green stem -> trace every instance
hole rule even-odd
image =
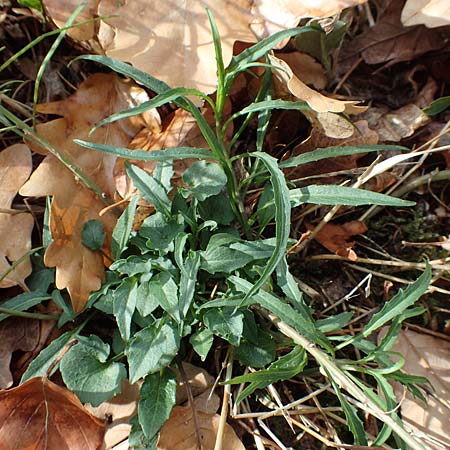
[[[58,320],[60,316],[54,315],[50,315],[38,313],[33,313],[21,311],[14,310],[0,307],[0,314],[5,314],[9,316],[12,316],[32,319],[45,320]]]

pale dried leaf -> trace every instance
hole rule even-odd
[[[13,389],[0,392],[0,450],[23,449],[46,450],[60,450],[64,449],[77,450],[98,450],[102,444],[104,431],[104,423],[88,413],[75,395],[69,391],[44,378],[36,377]]]
[[[254,23],[252,23],[252,28],[257,36],[264,37],[286,28],[290,28],[296,26],[300,19],[312,17],[317,18],[325,18],[340,13],[343,9],[364,3],[368,0],[304,0],[300,1],[296,0],[257,0],[251,11],[255,16]],[[263,23],[257,23],[258,15],[265,19]]]
[[[327,97],[309,87],[294,74],[292,70],[286,62],[269,54],[270,63],[275,66],[275,80],[279,87],[285,86],[290,94],[300,100],[307,102],[310,107],[315,111],[321,113],[329,112],[336,113],[341,113],[354,114],[364,111],[367,107],[357,106],[358,101],[344,101]]]
[[[137,412],[141,381],[131,385],[127,380],[122,380],[121,387],[121,393],[117,395],[110,400],[101,404],[97,407],[93,407],[89,404],[85,405],[86,410],[99,419],[107,421],[106,430],[102,449],[108,449],[113,447],[127,438],[131,430],[130,420]]]
[[[404,26],[409,26],[421,24],[431,28],[450,25],[450,3],[446,0],[407,0],[403,8],[401,16],[401,20]]]
[[[44,0],[43,4],[49,17],[51,17],[54,22],[59,28],[63,27],[71,15],[80,4],[80,0],[66,0],[62,2],[59,0]],[[95,21],[80,27],[71,28],[68,32],[69,36],[77,40],[89,40],[94,38],[95,34]],[[95,17],[99,0],[87,0],[87,4],[75,20],[75,24]]]
[[[405,358],[405,364],[402,370],[407,373],[426,377],[430,381],[432,388],[425,395],[428,404],[425,404],[408,393],[401,404],[401,416],[419,434],[421,439],[433,449],[440,450],[450,447],[450,438],[448,430],[450,413],[450,342],[431,336],[407,330],[400,332],[399,338],[391,351],[402,353]],[[401,385],[395,383],[394,387],[398,401],[403,398],[404,391]]]
[[[277,53],[277,57],[281,59],[287,63],[296,77],[302,80],[305,84],[314,86],[317,89],[324,89],[328,83],[328,79],[324,67],[316,60],[311,56],[305,53],[300,52],[285,53]]]
[[[175,406],[169,418],[162,427],[157,446],[158,450],[197,450],[197,438],[192,413],[192,408],[186,407]],[[218,414],[208,414],[201,411],[197,411],[203,450],[213,450],[215,444],[220,417]],[[226,424],[222,444],[222,450],[246,450],[230,425]]]
[[[34,223],[32,215],[28,213],[12,214],[0,211],[0,277],[11,269],[11,262],[16,262],[31,249],[31,233]],[[0,152],[0,208],[9,209],[17,192],[30,175],[32,169],[31,152],[25,144],[15,144]],[[0,282],[0,289],[18,284],[23,285],[25,279],[31,272],[31,263],[29,258],[26,258]]]

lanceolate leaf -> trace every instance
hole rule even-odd
[[[167,369],[165,369],[157,373],[149,375],[145,378],[144,382],[140,390],[140,399],[138,409],[139,422],[146,437],[151,438],[157,433],[163,424],[169,417],[172,408],[175,403],[176,385],[176,378],[174,373]]]
[[[167,196],[167,194],[162,186],[144,170],[134,165],[127,165],[127,173],[130,177],[136,187],[145,199],[155,206],[157,211],[162,212],[165,216],[170,217],[170,211],[171,203]]]
[[[113,313],[115,317],[121,337],[125,342],[130,339],[132,318],[136,307],[137,297],[137,281],[129,278],[124,280],[114,292],[113,297]]]
[[[308,203],[328,205],[345,205],[356,206],[372,204],[374,205],[395,206],[413,206],[415,202],[408,201],[382,194],[366,190],[343,186],[327,185],[312,185],[302,188],[294,189],[289,191],[292,207],[298,206],[304,203]]]
[[[307,361],[307,356],[305,350],[300,347],[296,347],[289,353],[281,357],[270,365],[267,369],[236,377],[223,384],[231,384],[250,383],[237,398],[237,404],[257,389],[262,389],[271,384],[281,380],[291,379],[303,370]]]
[[[384,304],[383,308],[377,313],[376,313],[365,327],[363,332],[361,333],[362,337],[367,337],[374,331],[381,327],[389,321],[403,313],[407,308],[415,303],[428,289],[431,279],[431,269],[428,264],[427,267],[423,274],[413,283],[406,288],[405,290],[399,289],[398,293],[388,302]]]
[[[329,158],[352,155],[369,152],[391,150],[402,151],[409,150],[405,147],[393,145],[392,146],[386,145],[373,145],[371,146],[341,146],[322,148],[293,157],[279,163],[279,167],[282,168],[296,167],[296,166]]]
[[[276,223],[275,232],[275,245],[273,253],[268,261],[266,266],[258,281],[252,286],[245,296],[244,301],[255,293],[263,286],[285,254],[289,236],[290,228],[291,206],[289,200],[289,192],[284,175],[278,167],[276,159],[263,152],[253,152],[251,155],[263,161],[271,176],[271,181],[273,189],[275,206],[275,219]]]
[[[164,161],[180,159],[214,159],[214,155],[207,149],[190,147],[176,147],[153,151],[137,150],[130,150],[126,148],[94,143],[80,140],[74,140],[77,144],[87,148],[116,156],[122,158],[145,161]]]
[[[139,198],[136,194],[131,200],[129,204],[118,220],[113,232],[112,237],[112,241],[111,245],[112,249],[112,254],[114,259],[118,259],[126,248],[129,240],[132,229],[137,203]]]
[[[235,287],[239,291],[245,293],[248,299],[258,303],[263,307],[274,314],[289,325],[293,327],[308,339],[324,347],[332,353],[333,349],[327,339],[316,327],[310,315],[308,314],[303,315],[295,310],[289,305],[279,298],[263,290],[253,294],[252,296],[248,296],[248,292],[252,289],[252,284],[244,279],[232,275],[228,279]]]

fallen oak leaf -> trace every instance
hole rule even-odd
[[[25,278],[32,272],[30,257],[26,258],[12,269],[11,263],[18,262],[31,248],[31,233],[34,223],[32,215],[28,213],[13,214],[1,211],[0,216],[0,278],[9,272],[0,282],[0,288],[5,288],[19,284],[23,286]],[[0,154],[0,209],[6,210],[11,208],[12,202],[18,191],[30,175],[32,168],[31,152],[25,144],[15,144],[3,150]]]
[[[323,228],[315,235],[315,239],[326,248],[336,254],[347,258],[353,261],[357,261],[357,256],[352,247],[354,246],[354,242],[349,240],[351,236],[362,234],[367,231],[367,227],[363,222],[356,220],[339,225],[330,223],[325,224]],[[313,225],[306,223],[307,227],[310,231],[314,229]]]
[[[98,42],[107,56],[129,62],[135,67],[148,73],[174,87],[184,87],[195,88],[205,93],[211,93],[216,89],[217,77],[215,64],[210,63],[215,60],[214,44],[205,5],[210,9],[215,20],[221,39],[223,58],[225,66],[231,61],[234,41],[255,42],[280,30],[292,28],[304,17],[325,17],[339,13],[342,9],[365,2],[367,0],[323,0],[312,2],[300,2],[296,0],[207,0],[203,1],[191,0],[174,5],[170,2],[149,0],[137,0],[126,2],[118,2],[114,0],[91,0],[83,13],[85,18],[92,17],[102,17],[95,40],[93,40],[92,27],[82,27],[86,38]],[[77,5],[71,0],[68,5],[60,0],[46,0],[51,4],[50,15],[58,15],[57,23],[61,24],[67,20]],[[281,48],[287,43],[286,39],[276,47]]]
[[[403,8],[401,15],[402,24],[407,27],[420,24],[424,24],[427,28],[432,28],[450,25],[450,5],[447,0],[407,0]]]
[[[73,96],[64,100],[38,106],[38,110],[43,113],[62,115],[63,117],[37,126],[37,132],[64,156],[75,164],[111,198],[116,194],[113,173],[116,157],[85,149],[75,144],[74,139],[88,140],[122,147],[126,147],[134,136],[145,126],[154,126],[155,116],[151,111],[147,115],[135,117],[103,126],[90,135],[90,131],[98,122],[111,114],[148,100],[146,92],[129,81],[123,80],[114,74],[94,74],[83,82]],[[91,251],[81,243],[81,230],[87,221],[93,219],[101,221],[106,233],[106,241],[102,251],[109,253],[110,239],[117,217],[115,212],[109,211],[100,217],[99,213],[105,206],[104,202],[77,180],[69,170],[53,155],[48,155],[33,173],[28,181],[20,190],[21,195],[30,196],[53,196],[50,217],[50,224],[53,241],[46,250],[44,260],[45,264],[50,267],[56,267],[56,284],[59,289],[68,289],[75,312],[81,311],[86,303],[91,292],[98,289],[104,279],[104,260],[100,253]],[[48,154],[46,149],[33,145],[33,150],[43,154]]]
[[[15,388],[0,392],[0,450],[24,449],[45,450],[99,450],[103,441],[104,429],[104,423],[87,412],[75,395],[66,389],[57,385],[46,378],[36,377]]]

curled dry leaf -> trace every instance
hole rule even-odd
[[[192,407],[185,407],[175,406],[169,418],[162,427],[157,446],[157,450],[197,450],[197,438],[192,413]],[[203,450],[213,450],[215,445],[216,438],[220,419],[220,415],[216,414],[209,414],[201,411],[197,411],[202,445]],[[222,450],[246,450],[230,425],[225,424],[225,428],[222,443]]]
[[[115,191],[113,173],[116,157],[89,150],[74,144],[73,139],[79,139],[126,147],[135,134],[154,120],[152,114],[142,117],[138,116],[101,127],[89,137],[89,132],[94,125],[109,115],[148,100],[148,96],[141,88],[112,74],[95,74],[82,83],[76,93],[64,100],[38,106],[38,110],[44,113],[62,115],[63,117],[37,126],[37,132],[53,145],[58,151],[82,170],[109,198],[113,198]],[[111,211],[100,217],[97,213],[105,207],[104,202],[82,183],[53,155],[48,155],[34,172],[29,180],[20,191],[21,195],[30,196],[53,195],[50,224],[53,240],[46,251],[44,261],[47,266],[56,267],[56,284],[59,289],[67,288],[75,311],[81,311],[87,301],[90,292],[99,289],[104,277],[104,269],[103,258],[99,252],[94,252],[81,244],[81,230],[86,221],[93,219],[102,221],[107,237],[103,251],[109,252],[109,239],[118,216]],[[34,145],[33,150],[47,155],[47,150]]]
[[[391,351],[401,353],[405,359],[405,364],[402,369],[406,373],[426,377],[431,385],[430,389],[424,394],[427,400],[426,404],[419,399],[415,398],[408,392],[403,399],[404,389],[400,384],[395,383],[394,388],[398,401],[401,401],[401,416],[430,448],[438,450],[450,448],[450,438],[448,430],[450,411],[450,342],[431,336],[407,330],[401,330],[397,341]]]
[[[75,395],[66,389],[59,386],[45,378],[36,377],[13,389],[0,392],[0,450],[24,449],[47,450],[96,450],[100,448],[103,440],[104,428],[103,422],[88,413]]]
[[[450,25],[450,3],[446,0],[407,0],[403,8],[401,15],[401,20],[404,26],[409,26],[422,24],[430,28],[432,28]]]
[[[5,288],[19,284],[23,286],[25,278],[31,273],[31,263],[28,256],[11,271],[11,263],[16,262],[31,249],[31,233],[34,222],[32,215],[28,213],[22,213],[14,214],[14,211],[8,211],[11,207],[14,198],[21,187],[28,178],[32,169],[31,151],[25,144],[15,144],[0,152],[0,279],[0,288]],[[4,278],[4,274],[10,271]]]
[[[367,229],[366,225],[361,221],[355,220],[340,225],[328,223],[318,232],[315,238],[320,244],[337,255],[345,257],[353,261],[357,261],[357,256],[352,248],[355,243],[349,239],[353,236],[365,233]],[[313,225],[307,224],[307,227],[310,231],[314,229]]]
[[[5,389],[9,387],[13,384],[13,377],[10,368],[11,359],[14,351],[20,350],[24,352],[31,351],[38,345],[40,336],[39,321],[32,319],[26,319],[15,317],[10,317],[0,323],[0,340],[1,344],[0,351],[0,388]]]

